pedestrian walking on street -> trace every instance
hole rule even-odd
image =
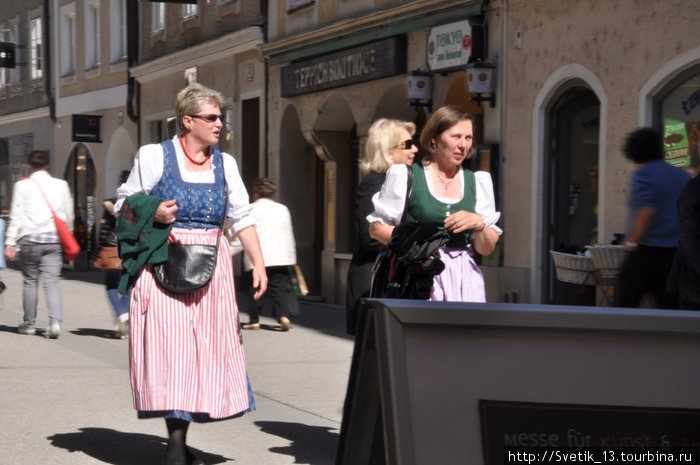
[[[142,146],[136,155],[128,181],[117,189],[117,228],[124,275],[120,284],[120,292],[131,286],[130,323],[130,373],[134,405],[140,418],[165,418],[168,435],[165,465],[203,464],[187,446],[186,438],[190,422],[208,422],[234,418],[254,409],[254,400],[247,374],[234,287],[232,261],[228,240],[220,240],[222,220],[229,222],[254,266],[252,273],[256,300],[265,292],[267,285],[264,263],[247,194],[233,156],[216,150],[223,123],[221,112],[223,101],[220,93],[199,84],[192,84],[179,92],[175,103],[179,135],[162,143]],[[186,293],[166,290],[156,278],[153,265],[147,261],[169,250],[168,243],[216,246],[216,264],[210,281],[202,287]],[[138,245],[149,244],[149,250],[137,252]]]
[[[19,180],[14,184],[11,206],[10,220],[5,239],[5,255],[11,260],[19,258],[23,279],[23,302],[24,318],[18,329],[20,334],[32,335],[36,333],[36,325],[38,294],[38,283],[40,279],[44,286],[49,316],[49,326],[45,334],[49,338],[59,338],[62,321],[62,298],[59,285],[59,281],[63,260],[63,254],[52,211],[72,230],[74,217],[74,206],[68,183],[63,180],[52,177],[48,171],[50,165],[47,153],[36,150],[30,153],[28,161],[30,176]]]
[[[98,238],[98,246],[97,257],[93,264],[96,268],[105,270],[105,285],[108,298],[115,315],[116,325],[114,336],[119,339],[127,338],[128,332],[129,308],[129,295],[119,293],[118,287],[121,280],[121,261],[118,257],[118,245],[116,229],[116,216],[115,207],[116,197],[103,201],[104,212],[100,222],[100,228]],[[125,183],[129,175],[129,171],[123,171],[120,176],[119,185]]]
[[[369,235],[369,224],[366,217],[375,210],[371,199],[380,189],[385,179],[387,168],[396,163],[412,165],[418,150],[418,144],[412,139],[416,129],[415,123],[386,118],[382,118],[371,124],[368,134],[365,159],[361,163],[361,172],[365,175],[355,191],[355,221],[358,237],[354,244],[351,262],[348,271],[346,291],[346,331],[352,335],[356,335],[358,322],[361,321],[361,299],[369,296],[373,265],[379,253],[385,246]]]
[[[405,214],[408,224],[415,221],[449,231],[449,240],[445,246],[438,248],[435,254],[445,265],[444,270],[432,278],[429,301],[485,302],[485,287],[482,274],[473,257],[475,253],[486,255],[492,253],[502,231],[496,224],[501,215],[496,209],[492,179],[489,173],[484,171],[473,172],[462,168],[462,163],[473,155],[474,131],[472,115],[454,106],[445,106],[440,108],[430,117],[421,133],[421,144],[430,154],[422,163],[410,165],[397,164],[388,168],[385,181],[379,193],[373,197],[374,212],[367,217],[370,227],[370,236],[387,245],[395,229]],[[407,192],[408,169],[414,171],[411,191]]]
[[[623,147],[624,156],[635,164],[636,169],[631,175],[627,201],[629,215],[627,232],[623,244],[628,253],[619,272],[615,295],[617,307],[635,308],[639,305],[643,295],[648,292],[652,294],[659,308],[675,310],[678,306],[678,300],[676,295],[667,291],[666,286],[679,239],[677,202],[682,191],[690,179],[690,175],[682,169],[671,165],[664,160],[663,137],[652,128],[640,128],[628,134]]]
[[[243,325],[243,329],[250,330],[260,330],[259,316],[264,303],[269,303],[272,307],[274,316],[280,324],[280,331],[288,331],[291,327],[290,315],[297,313],[298,302],[296,295],[290,288],[290,267],[296,264],[296,247],[290,212],[286,206],[272,199],[278,188],[270,178],[257,178],[252,183],[252,188],[253,209],[252,214],[256,222],[256,227],[264,259],[265,267],[268,278],[268,289],[263,298],[258,300],[250,299],[249,312],[249,322]],[[246,253],[243,261],[245,271],[249,274],[254,267]],[[231,247],[234,254],[240,251],[240,241],[235,237]],[[250,288],[250,295],[254,295],[254,288]]]

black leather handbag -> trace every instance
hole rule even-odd
[[[185,244],[172,243],[168,245],[168,261],[152,267],[156,278],[161,287],[173,293],[188,293],[196,290],[204,286],[211,280],[216,266],[218,246],[218,238],[217,245]]]
[[[204,287],[212,278],[216,267],[218,247],[220,241],[227,212],[228,202],[228,189],[224,172],[224,207],[216,245],[168,243],[168,261],[153,266],[153,272],[160,286],[173,293],[188,293]],[[223,156],[221,162],[223,171]]]

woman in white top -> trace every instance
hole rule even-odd
[[[268,289],[262,299],[255,300],[251,298],[248,307],[249,317],[249,323],[241,325],[244,330],[260,330],[259,316],[265,300],[270,302],[275,316],[280,324],[280,331],[288,331],[291,327],[290,316],[298,312],[296,306],[297,302],[296,297],[288,288],[290,272],[288,267],[297,264],[295,240],[290,211],[286,206],[271,199],[277,191],[277,185],[269,178],[257,178],[252,181],[251,186],[253,206],[252,214],[256,222],[256,228],[259,238],[268,278]],[[243,262],[246,280],[254,265],[245,253]],[[235,254],[241,251],[240,242],[236,236],[231,244],[232,252]]]
[[[227,239],[218,243],[217,265],[211,281],[203,287],[186,294],[169,292],[160,286],[154,276],[151,265],[146,265],[140,272],[131,291],[130,318],[130,372],[134,405],[140,418],[165,417],[169,437],[165,465],[203,464],[186,446],[186,436],[190,422],[205,422],[237,417],[255,407],[247,376],[233,278],[232,260]],[[128,196],[146,194],[162,200],[157,209],[154,222],[174,225],[167,241],[188,244],[216,245],[223,214],[234,229],[253,264],[253,284],[256,288],[255,299],[259,298],[268,286],[264,264],[247,194],[233,157],[215,149],[223,124],[221,114],[222,97],[219,93],[198,84],[192,84],[177,94],[176,111],[180,134],[171,140],[141,147],[128,180],[117,189],[118,198],[115,208],[119,210]]]
[[[462,169],[462,163],[472,156],[473,140],[473,116],[454,106],[445,106],[438,109],[427,122],[420,136],[421,143],[431,154],[421,164],[390,166],[382,190],[373,197],[374,212],[367,217],[370,227],[370,235],[384,244],[388,244],[395,226],[399,224],[405,213],[407,221],[426,222],[450,231],[450,239],[447,245],[437,250],[437,255],[445,263],[445,270],[434,278],[430,300],[485,302],[485,288],[482,274],[473,258],[474,253],[488,255],[493,252],[502,230],[495,225],[501,214],[496,211],[492,181],[489,173],[480,171],[475,173]],[[407,169],[412,169],[414,174],[411,191],[406,205]]]

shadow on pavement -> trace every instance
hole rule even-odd
[[[0,325],[0,332],[6,332],[19,334],[18,331],[18,327],[16,326],[14,326]]]
[[[316,426],[310,426],[298,423],[264,421],[254,422],[263,432],[290,440],[291,444],[285,447],[273,447],[269,449],[271,452],[293,456],[296,463],[302,463],[312,465],[326,465],[334,463],[339,438],[339,434],[331,432],[332,428]]]
[[[126,433],[104,428],[81,428],[79,432],[56,434],[47,438],[53,446],[62,448],[72,452],[81,452],[98,460],[102,463],[117,465],[157,464],[162,462],[165,452],[166,442],[164,438],[148,434],[134,433]],[[217,454],[206,453],[192,447],[191,451],[206,463],[211,464],[223,463],[230,459]]]
[[[93,328],[79,328],[70,332],[73,334],[80,336],[89,336],[110,339],[116,339],[114,336],[114,330]]]
[[[301,326],[312,329],[331,335],[351,340],[354,338],[346,333],[346,315],[344,306],[303,300],[299,299],[299,314],[290,317],[292,324],[292,332],[295,326]],[[245,290],[237,289],[236,293],[241,323],[244,324],[249,321],[249,315],[248,308],[250,304]],[[262,317],[273,317],[272,307],[265,303],[260,314]],[[277,331],[279,326],[261,325],[261,329],[265,329]]]
[[[46,333],[46,329],[39,327],[36,328],[36,333],[33,335],[26,335],[18,333],[18,326],[14,326],[0,325],[0,332],[4,332],[13,333],[17,334],[18,336],[27,337],[35,337],[39,336],[40,337],[45,338]]]

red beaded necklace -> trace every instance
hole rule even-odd
[[[180,144],[182,148],[184,154],[189,161],[194,164],[198,166],[201,166],[205,164],[209,159],[210,154],[209,153],[205,154],[205,156],[204,160],[200,161],[195,161],[188,153],[185,147],[182,137],[179,137]]]

